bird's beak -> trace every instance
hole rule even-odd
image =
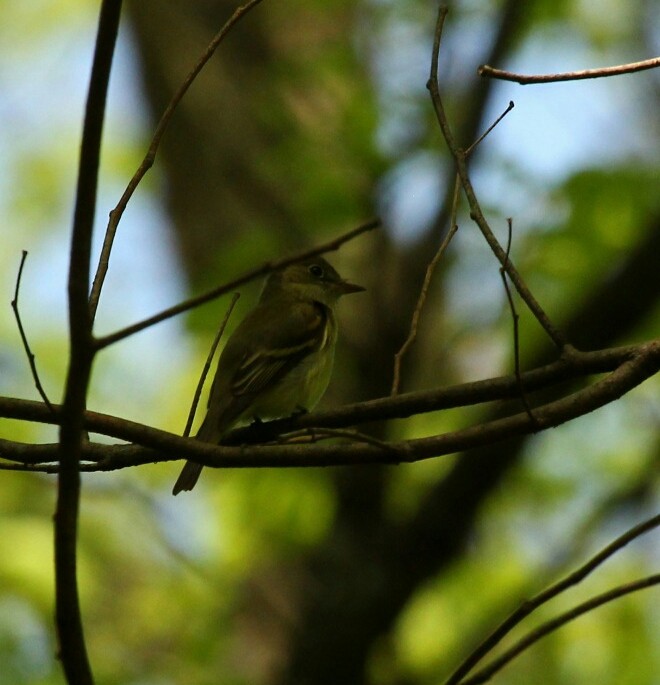
[[[362,292],[367,289],[363,287],[343,280],[338,283],[338,287],[342,295],[347,294],[353,293]]]

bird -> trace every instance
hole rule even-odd
[[[220,356],[209,396],[207,412],[195,439],[217,445],[224,434],[238,424],[260,419],[284,417],[312,410],[324,394],[331,376],[338,331],[334,308],[343,295],[365,291],[363,287],[344,280],[324,258],[317,256],[293,263],[271,273],[267,278],[257,304],[243,319],[229,338]],[[173,495],[193,489],[202,471],[203,465],[187,460],[172,490]]]

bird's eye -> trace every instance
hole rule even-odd
[[[316,264],[313,264],[309,266],[309,271],[315,278],[319,278],[323,277],[324,273],[323,269],[320,265]]]

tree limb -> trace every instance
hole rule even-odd
[[[590,412],[620,397],[660,370],[660,340],[629,348],[620,348],[619,352],[576,353],[576,361],[561,361],[521,375],[520,380],[527,390],[543,380],[566,380],[576,377],[575,363],[582,373],[593,373],[607,364],[614,368],[607,376],[581,390],[534,408],[534,421],[524,412],[436,436],[386,443],[387,448],[362,442],[314,446],[313,450],[297,445],[249,445],[251,440],[274,439],[280,432],[313,427],[338,428],[383,418],[404,418],[413,414],[483,401],[518,396],[519,384],[515,376],[470,383],[438,391],[405,394],[347,406],[333,412],[310,414],[235,430],[228,434],[227,441],[241,446],[213,446],[133,422],[90,412],[85,413],[85,428],[133,442],[134,446],[97,446],[93,448],[97,463],[86,465],[85,470],[111,470],[187,457],[206,466],[229,468],[262,467],[311,467],[350,464],[387,464],[417,461],[470,449],[556,426]],[[60,415],[60,408],[55,405],[55,417],[50,415],[42,403],[0,399],[0,414],[54,423]],[[30,448],[22,444],[15,452],[20,463],[39,463],[30,458]],[[12,452],[11,442],[1,443],[5,457]],[[37,446],[40,457],[45,457],[43,446]]]
[[[85,645],[77,583],[77,531],[80,489],[79,463],[82,443],[85,439],[83,424],[87,390],[94,353],[91,316],[88,304],[90,258],[102,133],[108,84],[121,12],[121,0],[102,0],[83,128],[71,244],[68,289],[70,350],[65,392],[60,418],[58,493],[54,519],[55,575],[55,611],[59,645],[59,654],[67,681],[72,685],[93,685],[93,677]]]

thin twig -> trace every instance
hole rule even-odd
[[[563,592],[579,583],[607,560],[631,542],[646,533],[660,526],[660,515],[656,515],[631,528],[603,548],[580,567],[567,575],[530,599],[524,602],[501,623],[459,666],[446,681],[445,685],[457,685],[462,682],[464,677],[508,634],[528,616],[538,608]]]
[[[515,106],[515,103],[510,100],[506,108],[478,139],[471,144],[465,151],[465,155],[469,156],[472,152],[494,129]]]
[[[444,24],[450,8],[446,5],[439,5],[432,49],[430,76],[430,80],[427,84],[427,88],[431,88],[431,81],[436,84],[438,83],[439,63],[439,54]]]
[[[395,355],[392,387],[390,395],[395,395],[399,392],[401,372],[401,366],[403,358],[416,339],[422,310],[426,301],[433,274],[437,265],[443,256],[458,228],[455,219],[459,185],[457,183],[454,194],[454,201],[452,205],[451,222],[450,228],[440,246],[426,269],[424,279],[412,317],[408,337]]]
[[[19,293],[23,269],[28,254],[27,250],[23,250],[16,281],[14,297],[11,302],[22,343],[27,356],[36,388],[39,394],[51,413],[55,412],[41,383],[37,369],[35,356],[31,349],[21,320],[18,303]]]
[[[434,37],[430,76],[427,85],[442,134],[456,164],[471,212],[471,217],[477,224],[488,244],[502,266],[505,266],[507,272],[522,299],[559,350],[564,350],[568,345],[564,335],[552,322],[529,289],[511,261],[507,260],[505,252],[497,240],[484,216],[471,183],[467,167],[466,153],[456,143],[448,121],[439,90],[438,67],[438,59],[442,30],[447,13],[447,7],[443,6],[439,9]]]
[[[240,296],[240,293],[234,293],[220,326],[211,346],[197,385],[183,434],[187,438],[190,433],[201,394],[204,385],[214,356],[232,312]]]
[[[295,262],[300,261],[309,257],[335,250],[345,243],[361,234],[379,227],[381,223],[379,219],[374,219],[332,240],[317,247],[306,250],[286,258],[266,262],[260,266],[225,284],[178,304],[144,320],[108,335],[96,339],[96,349],[99,350],[170,318],[213,300],[246,283]]]
[[[629,583],[618,586],[601,594],[597,595],[544,623],[530,632],[499,657],[472,676],[460,681],[459,685],[479,685],[488,681],[507,664],[540,639],[562,627],[571,621],[605,604],[632,593],[660,584],[660,574],[654,574]]]
[[[519,323],[519,316],[516,310],[511,290],[509,286],[505,268],[509,261],[512,242],[512,219],[508,217],[507,221],[508,229],[508,233],[506,249],[506,264],[499,269],[512,317],[514,354],[514,371],[520,392],[520,397],[523,405],[528,414],[531,421],[535,423],[536,421],[527,397],[521,377],[520,362]]]
[[[622,75],[660,67],[660,56],[646,60],[614,66],[560,73],[539,75],[525,75],[494,68],[488,65],[483,65],[478,68],[479,76],[517,82],[522,85],[581,80]]]
[[[117,205],[110,213],[109,219],[96,273],[89,299],[89,303],[92,319],[94,319],[98,305],[101,291],[109,265],[109,259],[119,222],[127,205],[140,182],[147,172],[153,165],[161,140],[170,121],[178,105],[200,72],[213,55],[220,44],[231,29],[239,20],[263,0],[251,0],[238,8],[213,38],[204,52],[168,104],[157,125],[146,155],[131,179]]]
[[[421,313],[426,301],[432,277],[437,266],[458,228],[456,220],[458,207],[460,184],[460,177],[456,174],[451,206],[449,223],[450,227],[445,237],[426,270],[424,279],[412,317],[408,337],[395,355],[394,360],[393,380],[390,395],[397,395],[400,389],[401,367],[403,358],[416,339],[418,333],[419,321]],[[508,107],[495,121],[467,150],[465,154],[469,155],[514,107],[514,103],[510,101]]]
[[[281,436],[281,440],[277,440],[279,444],[284,444],[306,438],[308,443],[316,443],[323,439],[342,438],[355,442],[373,445],[389,453],[393,453],[397,452],[397,448],[390,443],[358,431],[354,430],[326,428],[322,427],[309,427],[287,433]]]

